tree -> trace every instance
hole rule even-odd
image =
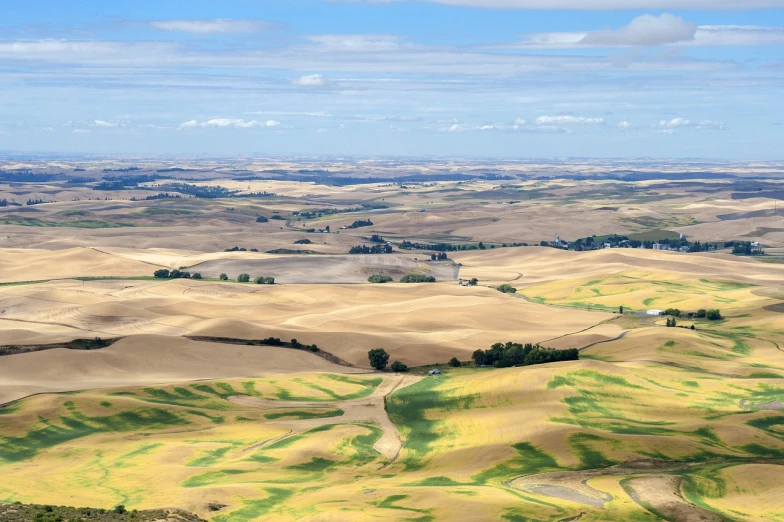
[[[393,278],[388,276],[380,275],[373,275],[368,278],[368,282],[375,284],[384,284],[389,283],[393,281]]]
[[[373,349],[368,352],[368,356],[369,360],[371,366],[377,370],[383,370],[387,365],[389,358],[389,354],[383,349]]]
[[[472,286],[477,286],[478,284],[478,280],[477,278],[473,278],[469,281],[469,285]]]
[[[461,362],[455,357],[453,357],[449,362],[448,364],[452,367],[459,367],[461,366]]]
[[[228,279],[228,278],[227,274],[223,273],[222,272],[219,276],[219,279],[222,281],[227,281]]]
[[[202,275],[199,273],[195,273],[192,275],[192,279],[196,280],[200,280],[202,279]]]
[[[723,319],[722,314],[721,316],[720,310],[716,309],[712,309],[714,310],[707,310],[706,314],[706,318],[711,321],[718,321]]]
[[[170,276],[169,277],[174,279],[183,277],[183,273],[178,269],[175,269],[170,272]]]
[[[409,368],[405,364],[398,361],[394,361],[390,366],[391,370],[398,373],[403,372],[407,372]]]
[[[624,307],[622,304],[619,308],[619,312],[621,315],[624,314]]]
[[[250,275],[245,273],[238,275],[237,281],[240,283],[248,283],[250,280]]]
[[[260,215],[256,218],[256,222],[259,223],[265,223],[269,221],[265,216]]]
[[[254,283],[257,284],[264,284],[264,277],[257,277],[254,279]]]
[[[153,273],[155,278],[160,278],[164,279],[170,277],[170,271],[167,269],[159,269],[161,270],[157,270]]]
[[[265,277],[264,280],[264,284],[273,285],[275,284],[275,278],[273,277]]]
[[[681,310],[679,309],[673,308],[669,308],[664,311],[664,315],[670,316],[673,317],[680,317],[681,315]]]
[[[500,292],[510,294],[515,294],[517,291],[517,289],[508,284],[503,284],[496,288]]]
[[[472,353],[472,358],[474,362],[475,366],[481,366],[485,364],[485,353],[483,350],[479,349]]]
[[[706,318],[707,314],[707,310],[705,309],[701,309],[697,311],[696,316],[698,318]]]

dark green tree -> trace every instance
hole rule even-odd
[[[447,363],[452,367],[459,367],[461,366],[461,362],[455,357],[454,357]]]
[[[223,273],[222,272],[219,276],[219,279],[222,281],[227,281],[228,279],[228,278],[227,274]]]
[[[245,273],[238,275],[237,281],[240,283],[248,283],[250,280],[250,275],[246,273]]]
[[[368,352],[368,356],[369,360],[371,366],[377,370],[383,370],[387,365],[389,358],[389,354],[383,349],[373,349]]]

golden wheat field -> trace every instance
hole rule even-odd
[[[282,180],[205,179],[192,185],[233,190],[232,197],[140,199],[160,192],[167,180],[93,194],[94,185],[51,182],[0,186],[0,198],[54,197],[59,201],[0,210],[0,503],[186,510],[208,521],[364,521],[784,521],[784,265],[777,256],[732,256],[732,247],[686,253],[637,248],[578,251],[539,246],[541,241],[617,235],[644,240],[763,241],[772,253],[784,245],[782,216],[770,215],[766,198],[735,199],[732,183],[704,181],[707,190],[682,193],[677,183],[535,180],[329,185]],[[483,364],[474,353],[508,341],[579,353],[579,360]],[[367,355],[379,348],[410,371],[374,370]],[[393,253],[348,253],[351,247],[388,245]],[[677,309],[677,317],[650,315],[647,311]],[[368,282],[370,275],[390,278],[384,285]],[[398,282],[413,275],[419,283]]]

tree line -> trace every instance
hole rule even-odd
[[[575,349],[558,350],[543,347],[529,343],[524,345],[519,343],[507,342],[506,344],[496,343],[488,350],[476,350],[472,355],[475,366],[492,366],[498,368],[544,364],[553,362],[572,361],[579,359],[579,351]]]
[[[361,245],[353,247],[349,250],[349,254],[389,254],[393,252],[392,246],[387,244],[375,244],[371,246]]]

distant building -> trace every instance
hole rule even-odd
[[[568,247],[568,242],[564,241],[562,241],[559,235],[556,235],[556,239],[552,242],[552,246],[556,247],[557,248],[561,248]]]
[[[667,244],[656,243],[651,247],[655,250],[668,251],[670,250],[670,246]]]
[[[660,316],[664,315],[664,311],[663,310],[659,310],[653,309],[655,310],[648,310],[647,313],[648,315],[653,316]]]
[[[440,375],[442,374],[441,370],[437,369],[433,369],[428,372],[429,375]]]

